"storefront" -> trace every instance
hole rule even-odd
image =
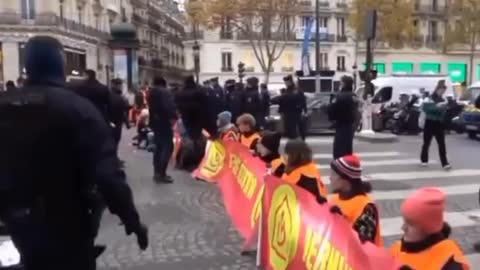
[[[414,68],[414,64],[409,62],[393,62],[392,65],[392,73],[406,73],[408,74],[413,73]]]
[[[432,73],[437,74],[441,73],[441,64],[439,63],[427,62],[423,62],[425,63],[420,63],[420,73]]]
[[[463,63],[448,63],[447,66],[448,72],[452,82],[462,83],[467,81],[467,64]]]
[[[373,63],[373,69],[377,71],[378,74],[386,74],[386,67],[385,63],[377,62],[375,63]],[[363,64],[364,70],[366,69],[366,63]]]

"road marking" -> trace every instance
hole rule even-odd
[[[398,165],[412,165],[417,164],[419,163],[418,159],[389,159],[385,160],[367,160],[361,161],[362,168],[363,167],[375,167],[379,166]],[[318,165],[316,166],[320,169],[329,169],[331,165]],[[432,164],[438,163],[438,162],[433,160],[429,162]]]
[[[480,170],[472,169],[457,169],[459,170],[444,171],[446,170],[428,171],[399,172],[385,173],[378,173],[368,174],[364,175],[364,179],[370,180],[397,181],[406,181],[424,179],[435,178],[439,180],[443,178],[457,177],[474,176],[480,176]],[[321,178],[325,184],[330,184],[330,177]]]
[[[372,194],[373,198],[377,201],[384,200],[393,200],[404,199],[418,189],[409,189],[407,190],[403,190],[381,191],[373,191]],[[457,195],[477,194],[479,186],[478,184],[468,184],[466,185],[456,185],[439,187],[445,194],[450,196]]]
[[[479,223],[473,220],[469,215],[476,215],[480,214],[478,210],[473,211],[457,212],[446,212],[444,216],[444,220],[455,230],[455,228],[460,227],[471,226],[479,224]],[[401,227],[403,224],[403,217],[394,217],[392,218],[381,218],[381,233],[383,237],[399,235],[399,236],[403,234]]]
[[[373,180],[385,180],[390,181],[409,180],[413,180],[433,178],[443,178],[454,177],[469,176],[473,176],[480,175],[480,170],[476,169],[457,169],[459,170],[444,171],[446,170],[428,171],[406,172],[384,173],[379,173],[369,174],[368,177]]]
[[[354,154],[357,155],[361,158],[376,157],[392,157],[401,155],[401,153],[397,152],[359,152]],[[315,159],[333,159],[333,158],[332,154],[323,154],[317,153],[319,154],[314,154],[313,157]],[[419,162],[417,159],[417,163]]]

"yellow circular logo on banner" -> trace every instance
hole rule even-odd
[[[213,141],[207,150],[207,157],[206,161],[201,168],[200,171],[203,175],[210,178],[216,176],[221,170],[223,168],[226,156],[226,150],[224,146],[218,141]]]
[[[268,217],[269,255],[270,266],[275,270],[285,270],[296,255],[298,243],[300,235],[300,228],[301,224],[300,215],[300,210],[295,191],[288,185],[281,185],[275,189],[272,197],[271,206]]]

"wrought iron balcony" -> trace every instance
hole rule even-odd
[[[55,28],[68,32],[74,32],[88,36],[104,39],[108,39],[110,36],[110,34],[90,26],[85,25],[78,22],[61,17],[55,14],[50,14],[46,13],[42,14],[37,14],[32,20],[28,19],[28,20],[22,18],[22,14],[18,13],[0,13],[0,25],[19,26],[28,26],[45,27],[50,29]]]
[[[198,31],[194,32],[187,32],[185,35],[185,40],[189,41],[196,40],[202,40],[204,37],[204,32],[202,31]]]

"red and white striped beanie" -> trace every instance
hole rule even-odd
[[[351,155],[347,155],[337,159],[332,162],[331,165],[332,170],[333,170],[343,178],[346,180],[357,181],[361,181],[362,167],[361,169],[360,159],[356,155],[352,154]]]

